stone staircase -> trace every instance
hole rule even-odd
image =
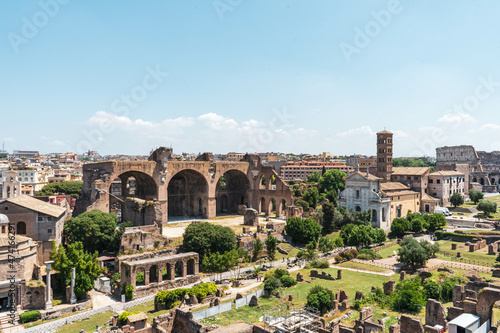
[[[4,313],[0,313],[0,329],[2,333],[7,332],[13,332],[20,331],[24,328],[21,326],[20,321],[19,315],[16,311],[14,323],[15,321],[16,325],[13,325],[9,322],[11,319],[8,312],[2,312]]]

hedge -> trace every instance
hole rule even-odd
[[[174,303],[178,301],[181,301],[186,294],[190,296],[196,296],[199,302],[206,298],[209,294],[217,292],[217,286],[212,283],[202,283],[191,288],[180,288],[173,290],[167,290],[161,291],[156,294],[155,299],[156,303],[160,305],[164,305],[168,308],[172,308]]]
[[[31,311],[25,312],[20,314],[20,319],[23,323],[27,323],[35,321],[41,318],[41,316],[40,311],[36,310],[35,311]]]
[[[443,238],[452,237],[461,238],[465,238],[472,239],[478,237],[477,235],[466,234],[462,234],[450,232],[444,232],[443,234]]]

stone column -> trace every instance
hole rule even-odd
[[[49,309],[52,308],[51,286],[50,272],[51,268],[51,264],[55,263],[53,262],[55,261],[47,261],[46,263],[45,261],[46,267],[47,276],[46,279],[46,294],[47,298],[45,306],[45,309]]]
[[[175,263],[169,265],[170,269],[169,268],[170,274],[169,274],[170,276],[170,280],[175,280]],[[168,270],[168,267],[167,268]]]
[[[195,261],[194,266],[194,275],[198,275],[199,273],[199,262],[197,261]]]
[[[150,284],[150,269],[144,268],[144,276],[145,278],[144,285],[147,286]]]
[[[72,268],[71,283],[71,295],[70,302],[71,304],[75,304],[77,300],[74,290],[75,286],[76,272],[76,268]]]
[[[187,277],[187,263],[183,261],[182,262],[182,271],[181,275],[183,278]]]

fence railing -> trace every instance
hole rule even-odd
[[[438,252],[442,254],[446,257],[449,257],[451,261],[465,263],[478,266],[493,267],[495,267],[495,263],[493,263],[482,261],[464,258],[465,257],[456,257],[456,254],[444,251],[443,251]]]
[[[373,266],[382,268],[386,268],[391,270],[395,270],[397,267],[394,265],[383,263],[367,260],[353,259],[350,261],[359,263]]]
[[[375,252],[379,252],[379,251],[395,245],[397,244],[397,240],[393,240],[393,241],[388,242],[381,246],[375,247],[370,250],[373,250]]]
[[[424,271],[429,272],[443,267],[447,267],[460,269],[467,270],[474,270],[482,272],[487,272],[485,273],[491,272],[491,268],[469,264],[447,261],[448,262],[443,262],[439,264],[437,264],[433,266],[422,269],[422,271]]]
[[[63,326],[70,324],[79,320],[83,320],[95,315],[104,313],[108,311],[112,312],[116,312],[130,308],[139,305],[153,301],[155,295],[150,295],[145,297],[138,299],[125,303],[118,303],[95,309],[84,311],[74,315],[59,319],[53,321],[29,328],[25,329],[24,332],[33,333],[42,333],[47,332],[54,331]]]
[[[227,312],[233,309],[233,304],[235,309],[247,305],[250,301],[253,296],[256,296],[257,298],[261,297],[264,291],[261,289],[240,299],[233,301],[221,304],[220,305],[201,310],[193,313],[193,317],[195,320],[199,320],[218,315],[222,313]]]

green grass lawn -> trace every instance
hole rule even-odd
[[[58,329],[58,332],[63,333],[69,333],[80,332],[81,328],[87,332],[94,332],[97,324],[104,326],[104,322],[105,323],[110,320],[113,314],[109,311],[104,313],[95,315],[86,320],[77,321],[72,324],[64,326]]]
[[[385,272],[389,270],[381,267],[377,267],[365,264],[354,262],[349,261],[333,266],[335,267],[342,268],[342,267],[354,269],[359,270],[375,272]]]
[[[468,260],[472,260],[476,262],[477,265],[481,264],[485,266],[490,266],[496,264],[496,256],[489,255],[483,251],[488,249],[485,248],[475,252],[469,252],[468,246],[465,246],[465,243],[459,242],[448,242],[440,241],[440,251],[447,252],[453,256],[445,256],[445,254],[441,252],[437,253],[437,258],[445,260],[450,260],[453,258],[455,258],[457,253],[460,252],[464,263],[469,263]],[[456,244],[460,247],[456,250],[451,250],[452,244]],[[456,259],[452,261],[457,261]]]
[[[394,256],[394,251],[397,253],[400,248],[401,247],[397,244],[396,244],[381,250],[377,252],[382,258],[387,258],[391,256]]]
[[[344,270],[342,280],[330,280],[316,279],[311,283],[303,282],[293,287],[281,290],[282,295],[292,294],[294,298],[293,304],[301,306],[305,305],[308,292],[315,285],[319,285],[331,289],[335,292],[340,289],[344,289],[350,298],[354,297],[356,291],[361,290],[366,293],[370,291],[372,286],[381,287],[383,283],[391,279],[390,277],[358,272]],[[224,326],[241,321],[252,323],[257,323],[260,317],[264,315],[267,310],[276,309],[282,299],[274,298],[259,298],[259,307],[252,307],[246,306],[218,315],[217,318],[211,317],[202,321],[206,324],[215,324]],[[310,269],[304,269],[300,271],[303,275],[305,280],[310,280]],[[320,270],[336,277],[337,269],[332,268]],[[293,272],[291,275],[296,278],[297,272]]]
[[[287,255],[282,254],[277,251],[276,254],[276,260],[281,260],[284,258],[291,258],[296,256],[299,250],[298,248],[292,246],[291,244],[287,243],[278,243],[277,247],[278,246],[279,246],[285,250],[289,251],[289,254]]]

